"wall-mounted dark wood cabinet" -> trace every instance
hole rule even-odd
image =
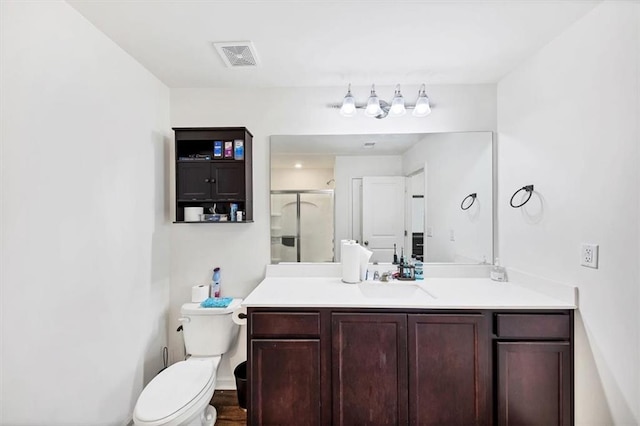
[[[242,222],[253,222],[252,181],[252,135],[244,126],[234,128],[174,128],[175,134],[176,182],[176,223],[185,222],[185,207],[203,207],[203,214],[218,215],[191,222],[212,223],[237,223],[237,215],[232,215],[232,205],[236,205],[237,211],[243,212]]]

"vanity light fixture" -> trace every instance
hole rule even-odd
[[[344,98],[340,111],[341,115],[348,117],[354,116],[356,112],[356,108],[355,99],[351,93],[351,85],[349,84],[347,93]]]
[[[419,93],[417,101],[413,111],[413,115],[417,117],[423,117],[429,115],[431,111],[429,99],[425,91],[426,89],[424,84],[422,84],[421,89]]]
[[[351,92],[351,84],[349,84],[347,93],[345,96],[341,105],[333,105],[331,106],[340,108],[340,114],[346,117],[351,117],[355,115],[357,109],[364,109],[365,115],[381,119],[387,117],[388,115],[396,117],[404,115],[407,109],[413,110],[413,115],[417,117],[424,117],[430,114],[431,110],[430,101],[426,93],[426,85],[422,84],[418,92],[418,97],[415,104],[405,104],[405,100],[400,89],[400,84],[396,85],[393,100],[389,103],[380,99],[377,95],[375,89],[375,85],[372,85],[369,97],[366,104],[357,104]]]

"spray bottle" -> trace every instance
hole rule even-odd
[[[211,297],[215,298],[220,297],[220,269],[221,268],[218,267],[214,268],[214,270],[212,280]]]

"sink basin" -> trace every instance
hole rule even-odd
[[[358,287],[363,296],[370,298],[391,299],[404,299],[413,297],[417,295],[425,295],[432,296],[418,286],[414,283],[399,282],[372,282],[366,281],[358,284]]]

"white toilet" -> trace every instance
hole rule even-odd
[[[227,308],[202,308],[199,303],[187,303],[182,306],[180,320],[182,324],[186,353],[191,356],[186,360],[175,363],[156,376],[144,389],[138,399],[134,410],[133,419],[136,426],[213,426],[216,419],[216,409],[208,404],[214,394],[217,370],[223,353],[227,352],[238,334],[239,326],[233,322],[232,314],[240,305],[242,299],[234,299]]]

